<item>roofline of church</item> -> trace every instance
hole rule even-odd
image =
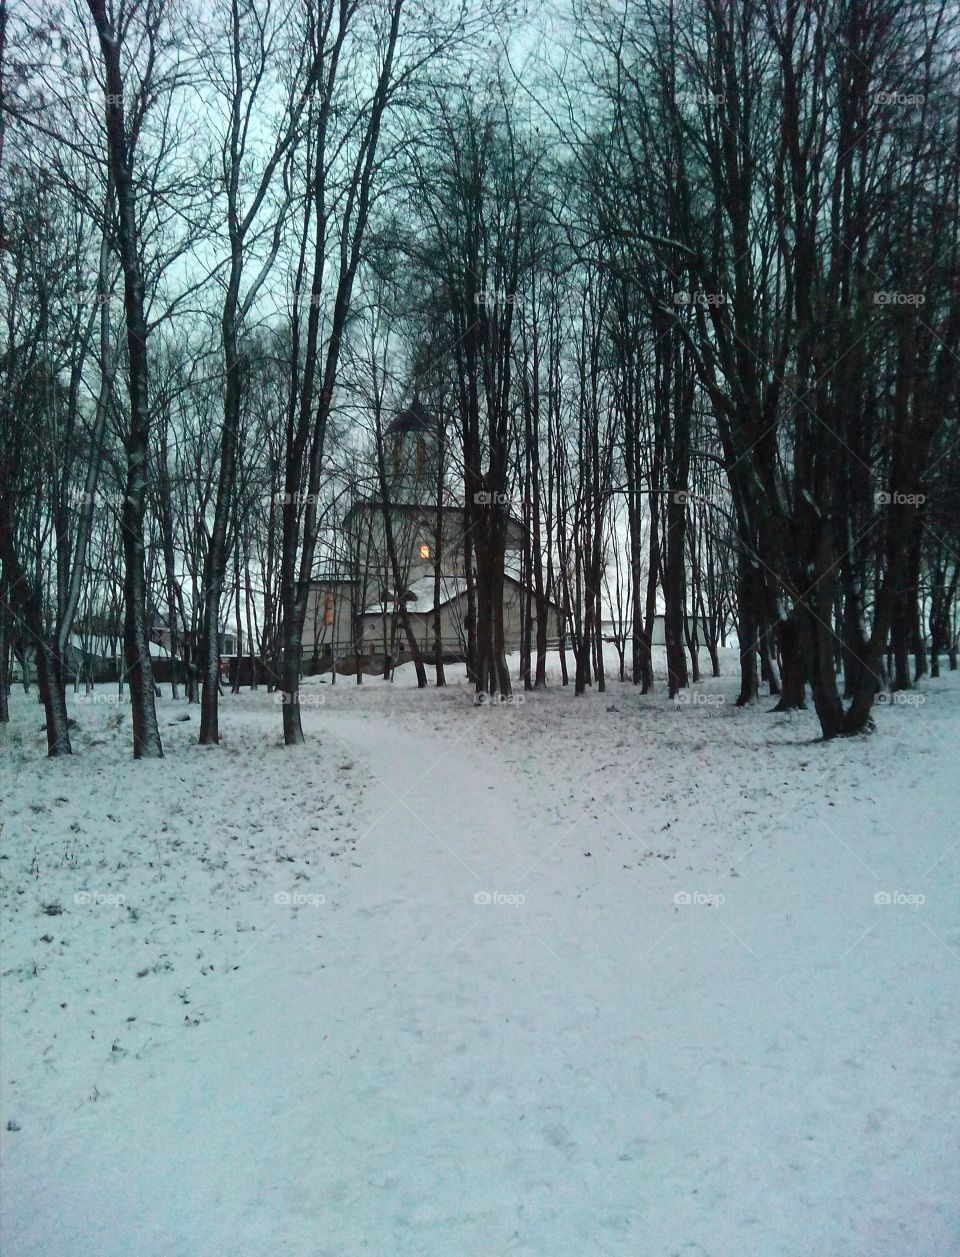
[[[347,521],[356,510],[363,507],[372,507],[382,510],[386,507],[390,512],[436,512],[438,505],[436,501],[430,501],[417,503],[401,502],[383,502],[382,497],[359,499],[353,503],[342,518],[341,525],[345,525]],[[462,503],[451,503],[441,502],[440,506],[441,512],[456,513],[467,513],[467,506]],[[524,522],[512,512],[508,512],[508,520],[522,527]]]

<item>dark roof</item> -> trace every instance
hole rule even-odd
[[[318,585],[328,586],[340,584],[348,584],[359,583],[357,578],[347,573],[325,572],[318,572],[311,579],[311,584]]]
[[[389,503],[389,509],[392,515],[402,512],[429,512],[432,518],[436,511],[436,499],[415,503],[393,502]],[[355,511],[370,508],[377,510],[383,510],[383,500],[375,497],[355,500],[342,519],[345,525]],[[464,513],[464,506],[453,504],[445,504],[443,509],[446,514]]]
[[[414,400],[409,407],[398,412],[387,428],[387,434],[392,435],[404,435],[410,432],[428,432],[433,431],[436,425],[432,417],[419,401]]]
[[[391,514],[396,515],[403,512],[425,515],[429,514],[431,521],[435,518],[436,502],[434,498],[414,503],[391,502],[389,508]],[[379,498],[363,498],[353,502],[342,518],[342,526],[349,531],[351,520],[355,513],[368,510],[383,511],[383,501]],[[444,503],[443,510],[445,515],[450,516],[455,514],[466,515],[466,507],[458,503]],[[508,524],[516,529],[523,530],[523,521],[511,512],[508,517]],[[426,492],[431,492],[428,485]]]

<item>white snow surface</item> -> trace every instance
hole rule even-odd
[[[223,696],[220,748],[196,746],[198,708],[160,699],[164,760],[132,762],[128,711],[112,701],[73,704],[75,756],[48,762],[37,699],[15,692],[0,744],[3,938],[3,1257],[579,1257],[954,1257],[960,1251],[958,823],[959,676],[925,682],[911,704],[880,706],[874,736],[821,744],[813,714],[735,708],[735,654],[727,653],[725,679],[700,683],[680,705],[615,681],[578,699],[557,684],[513,704],[475,706],[457,668],[449,689],[415,692],[408,668],[397,679],[303,683],[305,747],[280,746],[280,706],[264,691]]]

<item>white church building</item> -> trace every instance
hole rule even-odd
[[[385,433],[388,480],[387,506],[379,497],[354,502],[342,520],[340,541],[346,560],[336,571],[321,574],[312,582],[303,637],[304,669],[326,670],[338,659],[338,671],[375,670],[389,654],[408,659],[406,638],[399,623],[398,602],[402,595],[419,647],[428,661],[434,658],[436,638],[435,621],[439,613],[442,655],[447,659],[462,659],[466,655],[468,602],[464,560],[465,509],[438,496],[442,483],[438,446],[438,424],[417,401],[394,417]],[[524,535],[520,521],[508,520],[504,607],[505,634],[508,652],[519,648],[528,591],[520,572]],[[387,517],[392,527],[403,589],[397,591],[387,546]],[[549,637],[557,637],[559,621]]]

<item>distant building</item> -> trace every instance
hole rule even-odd
[[[439,611],[442,653],[448,659],[465,657],[467,638],[467,598],[464,565],[464,542],[467,514],[463,506],[444,503],[438,517],[439,464],[437,423],[417,401],[394,417],[385,432],[389,505],[376,498],[354,503],[342,521],[340,550],[350,557],[345,569],[321,574],[311,584],[303,636],[304,666],[329,667],[333,656],[384,656],[394,645],[405,652],[407,644],[398,621],[398,604],[402,597],[418,644],[426,657],[433,658],[435,646],[434,619]],[[506,650],[518,650],[522,632],[524,602],[530,593],[518,576],[525,535],[521,523],[512,517],[507,521],[504,614]],[[387,514],[391,525],[403,587],[398,591],[385,539]],[[435,597],[437,569],[440,574],[439,597]]]
[[[614,621],[603,621],[601,628],[603,640],[607,642],[613,642],[619,634],[629,643],[632,638],[632,622],[627,622],[619,625]],[[666,645],[665,624],[665,618],[663,614],[657,614],[654,618],[651,645],[655,647],[662,647]],[[701,645],[705,644],[708,639],[706,622],[702,619],[688,616],[686,622],[687,633],[692,635],[695,623],[698,628],[698,639]]]
[[[235,656],[237,649],[237,635],[235,630],[227,628],[221,630],[218,636],[219,650],[221,656],[227,657]],[[154,620],[154,626],[150,631],[150,639],[165,647],[169,651],[171,647],[172,635],[168,622],[164,620]],[[181,628],[177,633],[181,642],[189,635]]]
[[[123,650],[122,633],[92,634],[84,631],[69,634],[62,658],[62,674],[64,682],[93,683],[106,683],[117,681],[123,673]],[[22,663],[17,666],[16,673],[10,672],[19,681],[23,681],[23,663],[26,667],[26,679],[32,683],[38,680],[36,653],[31,645],[23,651]],[[151,640],[149,644],[150,657],[155,667],[169,660],[169,652],[163,645]]]

